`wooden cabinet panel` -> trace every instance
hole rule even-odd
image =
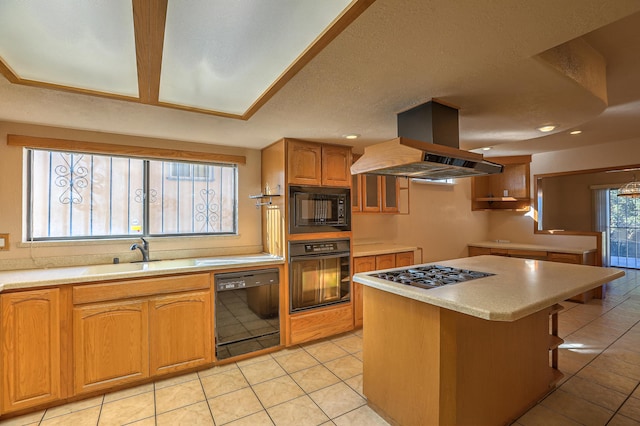
[[[130,298],[136,298],[167,293],[175,293],[183,291],[208,289],[210,285],[210,274],[206,273],[177,276],[158,277],[145,279],[140,279],[74,286],[73,291],[73,304],[79,304],[101,302]]]
[[[395,256],[395,266],[398,267],[409,266],[414,264],[414,254],[411,250],[410,252],[406,252],[396,253]]]
[[[341,305],[319,310],[292,315],[290,319],[291,344],[295,344],[311,341],[349,331],[353,329],[353,310],[351,304]]]
[[[583,256],[579,254],[569,253],[563,253],[550,252],[548,255],[548,260],[556,262],[566,263],[579,264],[583,264]]]
[[[1,330],[2,348],[2,406],[1,413],[32,407],[61,398],[60,327],[60,318],[59,289],[47,289],[5,294],[1,295],[2,326]]]
[[[153,299],[149,301],[150,374],[153,375],[171,372],[211,362],[212,358],[212,333],[211,292],[199,292],[186,294],[167,296]]]
[[[407,252],[393,253],[380,255],[356,257],[354,259],[354,273],[367,272],[382,269],[387,269],[395,267],[409,266],[414,264],[414,254],[412,250]],[[353,298],[354,326],[358,327],[363,325],[363,285],[353,282]]]
[[[363,322],[363,285],[358,283],[354,282],[352,284],[353,293],[354,325],[356,327],[362,326]],[[366,272],[375,270],[376,256],[354,257],[354,273]]]
[[[80,393],[102,389],[148,377],[149,371],[148,302],[136,300],[116,303],[75,307],[73,312],[75,392]]]
[[[320,144],[294,140],[289,140],[287,152],[288,164],[288,181],[290,184],[311,185],[321,185],[322,181],[321,178],[322,148]]]
[[[377,270],[393,268],[396,266],[395,259],[395,255],[396,254],[392,253],[391,254],[377,255],[376,258],[376,263],[375,270]]]
[[[392,213],[397,213],[399,210],[399,179],[395,176],[381,176],[380,182],[381,208],[381,212]]]
[[[380,212],[381,208],[380,190],[380,176],[367,174],[361,175],[361,187],[362,207],[362,211],[367,212]]]
[[[468,249],[469,257],[484,255],[491,255],[491,249],[489,248],[481,247],[469,246]]]
[[[331,186],[340,186],[349,187],[351,178],[350,169],[351,161],[351,147],[344,146],[322,145],[322,168],[321,179],[322,185]]]

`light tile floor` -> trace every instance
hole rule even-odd
[[[362,330],[327,340],[295,347],[252,359],[181,376],[61,406],[0,422],[1,425],[150,425],[297,425],[388,425],[367,406],[362,391]],[[566,374],[560,386],[514,423],[519,426],[542,425],[640,425],[640,271],[627,270],[627,275],[609,285],[606,300],[594,300],[586,304],[563,302],[565,310],[560,313],[560,334],[565,340],[559,355],[560,369]]]

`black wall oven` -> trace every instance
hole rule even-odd
[[[322,232],[351,231],[351,215],[350,188],[295,186],[289,186],[290,221],[289,232],[292,234]]]
[[[350,239],[341,239],[339,240],[326,240],[289,242],[290,313],[335,304],[350,302]]]

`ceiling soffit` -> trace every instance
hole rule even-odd
[[[108,2],[88,2],[61,0],[10,0],[0,3],[0,72],[12,83],[64,90],[247,120],[371,4],[376,0],[281,0],[277,2],[208,0],[181,2],[162,0],[112,0]]]

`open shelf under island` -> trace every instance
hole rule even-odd
[[[479,256],[433,263],[442,266],[489,273],[494,275],[432,289],[425,289],[373,277],[374,272],[355,274],[353,280],[364,285],[364,366],[363,389],[369,405],[391,423],[404,425],[447,424],[506,424],[514,420],[554,388],[561,374],[557,369],[557,317],[553,318],[550,334],[550,316],[557,315],[558,303],[575,294],[589,290],[624,275],[623,271],[617,269],[494,256]]]

